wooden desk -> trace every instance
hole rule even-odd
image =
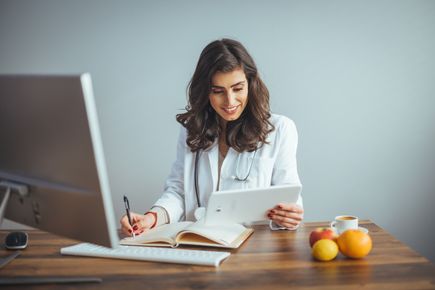
[[[60,247],[71,245],[74,241],[58,237],[49,233],[38,231],[29,231],[30,242],[28,248],[15,260],[0,270],[0,277],[37,276],[97,276],[103,278],[103,282],[99,284],[49,285],[27,286],[9,286],[10,289],[24,288],[29,289],[136,289],[264,289],[372,289],[435,289],[435,266],[426,259],[396,239],[372,222],[362,222],[363,226],[369,229],[375,246],[370,255],[361,260],[350,260],[340,255],[333,262],[317,262],[312,259],[308,239],[309,234],[315,227],[327,225],[324,223],[308,223],[296,232],[279,231],[271,232],[267,227],[257,227],[253,235],[218,268],[160,263],[67,256],[61,256],[59,252]],[[0,256],[6,256],[8,252],[1,248]],[[6,232],[0,230],[0,238],[4,239]]]

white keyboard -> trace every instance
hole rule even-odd
[[[61,248],[61,254],[64,255],[89,256],[96,257],[122,259],[140,260],[149,261],[186,264],[213,266],[217,267],[221,262],[231,254],[230,252],[207,251],[165,248],[134,246],[119,246],[113,249],[100,246],[88,243],[81,243],[72,246]]]

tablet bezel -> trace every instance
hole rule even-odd
[[[212,193],[209,199],[205,215],[205,223],[210,225],[236,223],[247,224],[251,224],[266,223],[268,219],[267,215],[267,211],[275,206],[279,203],[297,203],[302,189],[302,185],[280,185],[276,186],[257,188],[216,191]]]

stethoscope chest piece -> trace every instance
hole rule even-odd
[[[205,207],[198,207],[194,212],[194,216],[197,221],[201,220],[205,217],[206,209]]]

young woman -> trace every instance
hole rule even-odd
[[[205,47],[200,56],[196,69],[188,87],[189,98],[185,113],[177,114],[177,120],[181,125],[177,149],[177,155],[170,174],[166,181],[164,192],[151,209],[144,214],[131,213],[133,226],[130,225],[126,216],[121,219],[122,230],[126,235],[139,234],[146,230],[162,224],[184,220],[195,220],[195,210],[205,206],[211,193],[216,190],[239,189],[288,184],[300,184],[297,170],[296,153],[298,138],[295,124],[286,117],[270,113],[268,90],[260,78],[254,61],[242,44],[232,39],[215,40]],[[272,229],[296,229],[303,218],[302,198],[295,204],[278,204],[267,212]]]

